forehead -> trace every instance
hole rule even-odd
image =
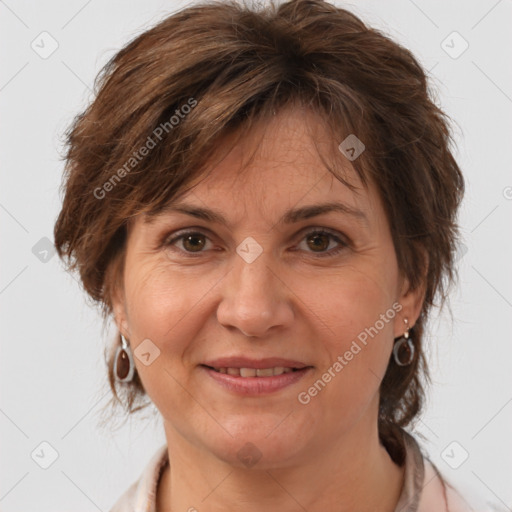
[[[335,164],[337,172],[357,187],[361,184],[358,176],[351,164],[337,149],[338,143],[333,139],[320,115],[302,107],[289,107],[272,118],[259,121],[251,130],[241,136],[236,132],[220,140],[218,150],[205,167],[205,181],[210,186],[252,180],[259,184],[263,180],[286,183],[286,179],[291,184],[300,181],[304,183],[316,181],[328,172],[328,167]]]
[[[286,110],[267,121],[261,121],[250,131],[241,136],[236,132],[223,138],[201,173],[183,193],[178,194],[155,215],[143,214],[144,224],[150,224],[162,217],[180,211],[207,221],[218,222],[232,226],[234,217],[264,217],[274,224],[294,222],[329,211],[341,211],[367,226],[371,223],[372,210],[377,209],[377,215],[381,213],[379,198],[373,185],[365,187],[350,162],[337,149],[338,143],[328,131],[320,116],[306,109],[296,108]],[[346,186],[337,176],[348,182],[353,189]]]

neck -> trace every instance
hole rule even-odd
[[[368,430],[358,425],[350,432],[340,438],[335,446],[330,445],[322,450],[315,448],[315,457],[309,455],[284,468],[279,467],[260,470],[234,467],[199,449],[182,438],[170,427],[166,425],[170,464],[166,467],[158,487],[157,498],[157,510],[166,512],[184,510],[207,512],[219,510],[238,510],[243,503],[243,511],[252,512],[268,509],[290,512],[300,509],[317,512],[326,510],[372,512],[379,510],[383,512],[393,512],[402,491],[405,469],[396,465],[379,441],[377,428],[371,429],[372,436],[368,437]],[[196,464],[190,461],[201,461]]]

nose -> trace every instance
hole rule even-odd
[[[228,328],[236,328],[248,337],[263,337],[272,329],[276,330],[291,325],[294,319],[294,314],[290,299],[293,295],[269,264],[269,260],[264,252],[253,263],[248,263],[237,255],[232,269],[225,278],[222,291],[223,297],[217,309],[217,318],[220,324]]]

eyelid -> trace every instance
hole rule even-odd
[[[347,238],[345,234],[343,232],[323,226],[309,226],[299,231],[297,236],[308,234],[310,233],[321,232],[333,235],[335,237],[343,237]]]
[[[210,230],[204,227],[193,227],[181,229],[169,235],[170,234],[165,234],[161,242],[160,247],[174,246],[176,242],[183,239],[188,235],[202,235],[210,241],[211,241],[211,236],[207,234]],[[200,251],[196,253],[180,250],[180,252],[184,253],[190,256],[199,255],[205,251]]]
[[[318,234],[329,235],[331,239],[335,241],[338,245],[335,247],[323,252],[307,251],[308,255],[313,255],[317,258],[326,258],[339,256],[341,252],[348,250],[352,245],[351,241],[343,232],[325,227],[316,226],[318,227],[310,227],[306,228],[299,233],[298,244],[309,235]]]

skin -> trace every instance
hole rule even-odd
[[[145,389],[162,415],[170,462],[158,486],[157,511],[186,511],[194,507],[200,512],[227,510],[259,511],[267,509],[282,511],[394,511],[403,486],[404,468],[396,465],[379,441],[377,428],[379,389],[393,346],[393,339],[405,333],[404,317],[413,327],[424,299],[420,290],[411,292],[399,271],[388,223],[375,186],[363,189],[349,161],[339,154],[347,177],[360,188],[354,193],[325,169],[310,136],[314,133],[321,146],[327,137],[319,117],[296,106],[281,113],[239,143],[221,162],[216,161],[207,177],[178,199],[191,205],[216,209],[227,218],[229,225],[197,219],[182,213],[168,212],[148,223],[143,215],[134,218],[129,227],[124,277],[114,301],[115,321],[134,351],[148,337],[161,353],[148,367],[135,356],[134,360]],[[242,398],[224,389],[197,366],[210,358],[235,355],[257,358],[276,356],[299,360],[315,369],[298,383],[270,395]],[[306,406],[298,401],[298,393],[306,391],[351,345],[358,335],[377,321],[395,303],[403,307]],[[341,212],[330,212],[289,225],[279,224],[279,219],[289,209],[332,201],[341,202],[366,213],[368,225]],[[247,263],[235,250],[246,237],[253,237],[264,251],[253,263]],[[241,462],[236,454],[248,442],[256,446],[262,457],[250,469]],[[188,244],[186,237],[167,245],[163,242],[186,228],[202,232]],[[328,236],[314,239],[315,228],[327,228],[348,245]],[[240,176],[239,169],[255,148],[255,157]]]

